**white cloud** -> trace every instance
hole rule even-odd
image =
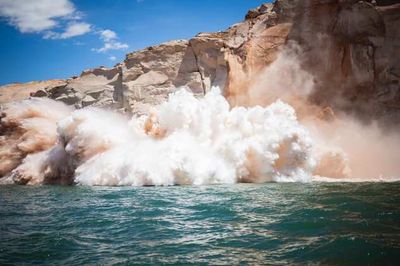
[[[68,0],[0,0],[0,16],[6,18],[9,23],[23,33],[40,32],[52,29],[59,25],[59,19],[77,16],[74,5]]]
[[[110,55],[109,60],[114,61],[117,59],[115,56],[111,56]]]
[[[8,23],[16,28],[22,33],[37,33],[42,34],[43,38],[48,39],[66,39],[86,34],[92,32],[99,36],[103,43],[103,47],[91,50],[101,53],[104,53],[110,50],[126,50],[129,46],[125,43],[120,42],[116,33],[109,29],[97,31],[95,26],[83,21],[84,14],[77,10],[71,0],[0,0],[0,17],[3,17]]]
[[[118,41],[117,42],[118,37],[116,33],[111,30],[107,29],[105,30],[100,31],[97,33],[101,36],[100,37],[104,42],[104,43],[103,47],[99,48],[93,48],[92,50],[100,53],[104,53],[110,50],[125,50],[129,48],[129,47],[126,43],[122,43]]]
[[[91,25],[87,23],[81,22],[74,22],[69,24],[63,33],[49,32],[47,32],[44,36],[44,38],[55,39],[65,39],[77,36],[83,35],[91,31]]]
[[[63,39],[81,35],[85,34],[91,31],[91,25],[87,23],[81,22],[78,23],[74,22],[76,23],[71,23],[66,29],[64,33],[61,34],[61,38]]]
[[[103,47],[99,48],[98,49],[94,48],[92,50],[100,53],[104,53],[110,50],[125,50],[130,47],[127,44],[113,41],[114,42],[106,42]]]
[[[110,41],[116,39],[117,37],[116,33],[114,31],[107,29],[100,32],[100,37],[105,41]]]

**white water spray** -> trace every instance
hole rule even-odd
[[[130,186],[191,184],[198,185],[224,183],[250,182],[255,183],[272,182],[347,181],[393,181],[393,178],[354,179],[349,168],[354,160],[354,154],[350,163],[347,155],[328,135],[317,123],[305,121],[307,128],[298,122],[295,111],[291,106],[278,100],[265,107],[239,107],[231,108],[218,89],[214,88],[202,98],[197,98],[183,88],[169,96],[169,100],[154,108],[149,115],[129,118],[115,112],[91,107],[73,111],[64,104],[47,99],[34,99],[12,104],[6,107],[1,123],[2,143],[0,168],[4,177],[0,179],[0,183],[39,184],[68,184]]]
[[[155,108],[150,116],[133,117],[129,122],[126,117],[112,112],[93,108],[77,110],[58,122],[58,137],[54,147],[27,156],[21,164],[11,172],[10,177],[19,180],[26,180],[30,184],[42,183],[48,180],[56,180],[58,175],[71,173],[73,182],[78,184],[93,185],[128,185],[139,186],[146,185],[203,184],[249,182],[286,181],[310,181],[315,164],[312,155],[312,141],[306,129],[297,122],[294,109],[280,100],[265,108],[259,106],[250,108],[239,107],[230,109],[229,105],[216,87],[203,98],[197,99],[190,92],[182,89],[170,95],[168,101]]]

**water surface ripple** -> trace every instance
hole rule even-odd
[[[138,188],[116,187],[0,186],[0,265],[10,264],[41,265],[63,264],[67,265],[94,264],[118,265],[133,264],[263,264],[310,263],[335,264],[395,264],[400,262],[400,183],[327,183],[297,184],[270,183],[261,185],[246,184],[211,186],[144,187]]]

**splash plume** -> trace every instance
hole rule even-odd
[[[313,95],[315,78],[301,67],[301,50],[295,43],[290,43],[281,50],[276,60],[251,79],[248,89],[235,94],[234,102],[248,106],[231,107],[218,88],[214,88],[202,98],[197,98],[184,87],[170,95],[167,101],[157,106],[147,115],[128,117],[112,111],[88,107],[80,110],[74,110],[61,103],[46,99],[33,99],[9,104],[4,108],[1,121],[0,183],[39,184],[128,185],[132,186],[155,185],[235,183],[240,182],[272,182],[347,181],[390,181],[399,179],[398,151],[400,147],[400,137],[386,134],[376,125],[364,125],[340,112],[334,113],[330,106],[319,106],[310,101]]]
[[[0,176],[5,176],[12,170],[19,165],[26,156],[33,154],[49,149],[55,144],[57,139],[56,128],[56,122],[67,116],[73,109],[59,102],[43,98],[35,98],[33,99],[11,103],[5,106],[2,112],[0,124]],[[27,183],[22,179],[17,181],[19,183]]]
[[[279,100],[265,108],[259,107],[247,108],[241,107],[230,109],[229,105],[216,87],[215,88],[203,98],[198,99],[184,89],[170,95],[169,100],[157,107],[150,116],[133,117],[128,123],[127,117],[108,111],[90,108],[75,111],[58,122],[58,139],[50,138],[54,147],[44,146],[35,153],[28,155],[8,176],[15,182],[31,184],[53,182],[58,178],[62,179],[61,183],[68,183],[66,175],[70,174],[70,182],[89,185],[159,185],[283,181],[310,181],[314,163],[312,156],[312,141],[306,129],[298,123],[294,109]],[[49,136],[55,136],[55,123],[49,132]]]

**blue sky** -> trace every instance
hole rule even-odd
[[[1,38],[0,47],[1,55],[0,84],[57,78],[65,78],[75,75],[79,75],[82,70],[99,66],[111,66],[124,59],[126,53],[163,42],[175,39],[187,39],[200,32],[207,32],[223,30],[233,24],[243,20],[247,10],[258,6],[267,1],[261,0],[109,0],[0,0],[0,30]]]

